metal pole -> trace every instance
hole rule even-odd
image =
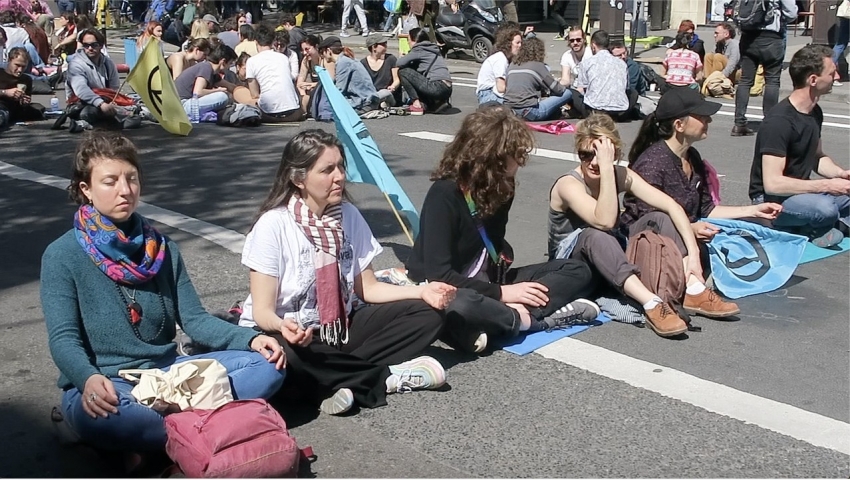
[[[634,58],[635,49],[636,45],[636,40],[638,29],[638,25],[640,21],[641,10],[641,6],[642,2],[639,0],[637,0],[635,10],[633,14],[633,18],[631,28],[631,41],[629,57]]]
[[[101,26],[101,32],[106,40],[106,33],[107,29],[106,28],[106,0],[99,0],[97,4],[100,10],[99,15]]]

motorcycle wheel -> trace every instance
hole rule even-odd
[[[472,53],[477,63],[482,63],[491,53],[493,49],[493,44],[488,38],[482,35],[479,35],[474,38],[472,42]]]

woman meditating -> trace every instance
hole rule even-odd
[[[560,327],[571,322],[591,321],[597,317],[600,311],[594,303],[580,298],[592,292],[591,272],[587,265],[578,260],[560,260],[508,269],[514,253],[505,238],[509,214],[515,195],[517,171],[526,164],[535,139],[527,126],[506,107],[495,106],[467,115],[454,139],[446,148],[441,161],[431,176],[433,183],[426,196],[421,212],[420,231],[406,265],[409,277],[416,282],[441,281],[458,287],[457,299],[447,309],[446,339],[456,347],[476,352],[484,351],[489,340],[514,337],[521,332],[531,332]]]
[[[439,362],[429,357],[414,358],[440,335],[443,323],[442,309],[454,298],[455,288],[440,282],[420,286],[404,287],[378,282],[371,263],[383,250],[360,213],[346,198],[344,148],[335,136],[321,130],[307,130],[299,133],[286,144],[272,189],[261,207],[244,245],[242,263],[250,269],[250,294],[244,304],[239,325],[259,328],[281,340],[287,356],[288,369],[316,389],[317,400],[324,399],[319,408],[327,414],[342,414],[355,404],[371,409],[386,404],[386,395],[420,389],[436,389],[446,382],[446,374]]]
[[[283,384],[285,357],[277,340],[254,330],[240,328],[208,314],[199,300],[176,244],[155,229],[146,218],[135,212],[139,202],[142,179],[136,146],[120,134],[96,131],[81,142],[75,154],[71,184],[68,188],[71,198],[80,205],[73,219],[73,227],[47,247],[42,259],[40,291],[51,355],[60,372],[58,385],[63,391],[61,405],[65,420],[82,441],[100,449],[142,453],[161,451],[167,444],[163,414],[137,402],[131,393],[133,385],[118,376],[120,369],[168,369],[176,363],[196,358],[216,359],[227,369],[235,399],[269,398]],[[189,357],[179,357],[173,340],[178,325],[196,342],[218,351]]]
[[[550,258],[569,258],[582,260],[589,264],[594,274],[642,306],[649,326],[660,336],[667,337],[678,335],[687,331],[687,325],[669,304],[646,288],[638,277],[639,269],[627,261],[624,249],[626,238],[655,225],[659,234],[669,237],[679,246],[683,257],[686,277],[690,274],[702,279],[698,245],[686,214],[674,200],[649,184],[629,168],[614,165],[622,155],[622,143],[615,123],[609,115],[594,112],[586,119],[579,122],[576,129],[575,146],[581,163],[578,167],[557,180],[550,191],[548,249]],[[629,231],[619,231],[620,193],[632,195],[657,209],[638,220]]]

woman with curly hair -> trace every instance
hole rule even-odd
[[[572,97],[572,92],[552,76],[545,64],[545,46],[541,39],[535,38],[528,38],[523,43],[507,72],[508,80],[503,103],[511,108],[516,114],[529,121],[541,121],[559,118],[561,107],[569,102]]]
[[[467,116],[453,141],[447,146],[440,164],[431,176],[433,183],[424,201],[421,213],[420,231],[406,265],[410,278],[415,282],[440,281],[458,287],[457,296],[446,310],[446,340],[458,347],[477,352],[483,351],[489,338],[517,336],[522,330],[532,332],[560,326],[578,319],[587,321],[596,317],[600,311],[594,303],[579,298],[592,291],[591,272],[587,265],[578,260],[558,260],[508,270],[514,254],[505,237],[509,212],[515,195],[516,173],[525,164],[534,145],[534,137],[526,125],[506,108],[497,106],[483,109]]]
[[[496,40],[495,47],[497,51],[491,55],[483,62],[478,75],[476,91],[479,104],[490,102],[503,103],[503,96],[506,90],[506,84],[507,72],[511,61],[518,53],[522,45],[522,34],[519,29],[512,25],[508,24],[499,27],[496,31]]]

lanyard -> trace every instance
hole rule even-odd
[[[466,203],[487,251],[494,263],[499,264],[499,256],[493,244],[490,240],[487,234],[484,226],[471,195],[467,190],[463,192]]]

